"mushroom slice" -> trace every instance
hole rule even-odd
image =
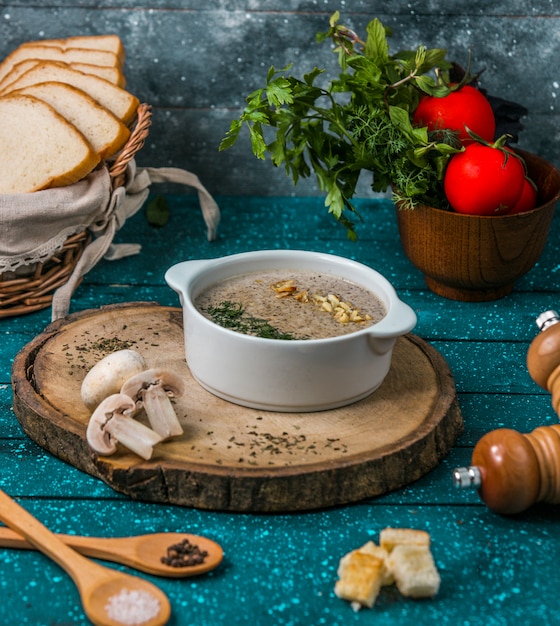
[[[113,454],[117,448],[117,442],[146,460],[151,458],[154,446],[161,440],[160,436],[148,427],[129,416],[136,408],[135,402],[128,396],[119,393],[111,395],[101,402],[91,416],[87,428],[86,435],[88,443],[92,450],[98,454],[104,456]]]
[[[149,369],[141,372],[127,380],[121,388],[121,393],[128,395],[136,401],[140,407],[143,407],[153,430],[165,439],[183,434],[183,430],[171,402],[170,398],[183,396],[185,389],[185,385],[182,378],[172,372],[164,370]]]

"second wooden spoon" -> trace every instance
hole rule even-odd
[[[66,544],[84,555],[122,564],[150,574],[174,578],[188,577],[203,574],[217,567],[223,559],[223,551],[219,544],[205,537],[181,533],[154,533],[134,536],[106,538],[100,537],[89,537],[59,534],[55,535]],[[162,558],[167,556],[169,548],[186,540],[201,551],[206,551],[207,555],[201,564],[175,567],[162,562]],[[9,528],[0,526],[0,547],[23,549],[34,549],[34,547],[19,534]]]
[[[83,608],[90,621],[97,626],[116,626],[131,623],[128,617],[132,609],[137,623],[141,623],[145,626],[164,626],[170,618],[171,608],[168,598],[161,590],[149,581],[103,566],[86,558],[62,542],[47,528],[0,489],[0,520],[21,534],[34,546],[48,556],[69,574],[78,589]]]

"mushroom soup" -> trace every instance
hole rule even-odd
[[[233,277],[209,287],[198,296],[193,304],[205,317],[222,326],[244,334],[276,339],[318,339],[348,334],[372,325],[381,320],[386,314],[385,304],[374,293],[359,285],[328,273],[282,270],[272,270],[245,274]]]

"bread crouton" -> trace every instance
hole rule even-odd
[[[340,579],[335,583],[335,595],[350,602],[355,611],[365,607],[372,608],[382,587],[395,584],[402,595],[411,598],[430,598],[438,593],[441,580],[430,549],[430,534],[424,531],[405,528],[386,528],[380,532],[380,546],[370,541],[343,556],[340,560],[337,573]]]
[[[380,590],[384,565],[384,561],[380,558],[359,550],[355,550],[342,557],[338,569],[339,579],[335,584],[334,593],[340,598],[352,602],[356,609],[366,605],[370,609],[374,604]]]
[[[376,544],[372,541],[369,541],[357,550],[361,552],[372,555],[373,556],[382,559],[383,563],[381,582],[381,586],[387,586],[394,583],[394,577],[387,567],[385,563],[388,556],[386,549]]]
[[[440,584],[440,578],[430,549],[425,545],[411,545],[401,544],[395,546],[386,560],[386,565],[395,578],[396,585],[402,595],[413,598],[422,598],[433,597],[438,592]]]
[[[407,528],[391,528],[390,527],[382,530],[379,537],[380,545],[389,553],[398,545],[405,545],[430,546],[430,537],[429,533],[425,531]]]

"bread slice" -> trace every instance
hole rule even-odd
[[[122,68],[116,54],[106,50],[90,50],[83,48],[71,48],[65,49],[54,46],[31,44],[26,44],[17,48],[5,58],[0,64],[0,82],[6,76],[17,63],[30,58],[35,59],[59,61],[65,63],[78,62],[104,66]]]
[[[88,63],[72,62],[68,64],[71,69],[74,69],[85,73],[94,75],[104,79],[122,88],[126,87],[126,80],[122,71],[117,67],[101,66]]]
[[[440,577],[430,550],[426,545],[411,545],[401,544],[395,546],[386,560],[386,565],[393,575],[398,589],[403,596],[415,598],[423,598],[432,597],[437,594],[440,586]]]
[[[366,552],[355,550],[342,557],[338,570],[339,578],[335,584],[334,592],[337,597],[352,602],[356,609],[363,606],[372,608],[379,593],[383,577],[383,560]]]
[[[15,64],[8,73],[4,77],[0,82],[0,91],[8,87],[8,85],[15,81],[23,74],[36,65],[42,61],[39,59],[27,59]]]
[[[80,132],[45,102],[31,96],[21,95],[9,95],[0,98],[0,119],[4,120],[0,128],[0,193],[4,194],[32,192],[49,188],[73,184],[87,175],[99,162],[98,156]]]
[[[122,67],[125,57],[125,51],[120,37],[114,34],[106,34],[104,35],[92,35],[74,36],[62,39],[54,39],[36,40],[22,44],[22,46],[35,45],[54,46],[65,50],[69,48],[83,48],[91,50],[104,50],[112,52],[117,56]]]
[[[23,74],[6,88],[0,91],[0,95],[4,95],[31,85],[46,82],[62,82],[80,89],[110,111],[126,125],[128,126],[134,118],[139,103],[138,99],[127,91],[115,85],[104,79],[71,68],[64,64],[48,62],[41,62],[33,67]]]
[[[104,107],[100,105],[83,91],[64,83],[58,82],[46,82],[31,85],[13,93],[33,96],[47,103],[81,132],[89,142],[101,160],[106,159],[114,155],[124,146],[130,135],[128,127]]]
[[[103,78],[122,88],[126,86],[126,81],[122,72],[116,67],[101,66],[77,62],[79,63],[69,63],[65,64],[67,67]],[[4,78],[0,83],[0,91],[4,90],[8,91],[11,84],[27,71],[40,63],[49,63],[49,61],[38,59],[27,59],[16,64]],[[54,63],[62,64],[61,62],[55,61]]]

